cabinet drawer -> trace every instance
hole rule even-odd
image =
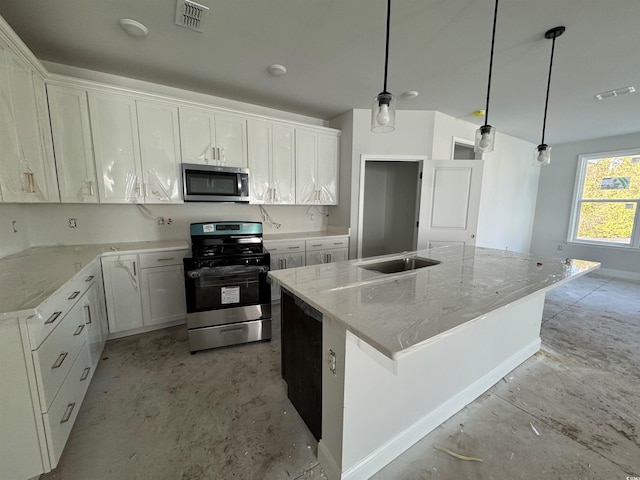
[[[27,319],[27,324],[29,335],[30,346],[32,350],[37,349],[42,343],[61,322],[67,313],[78,301],[82,296],[95,281],[96,276],[100,275],[99,269],[91,268],[83,275],[75,277],[37,307],[37,314]]]
[[[326,250],[331,249],[344,248],[348,248],[348,237],[344,237],[342,238],[339,237],[335,238],[330,238],[319,240],[306,240],[306,251]]]
[[[89,384],[91,376],[91,366],[86,343],[79,353],[70,371],[47,413],[43,414],[44,424],[52,468],[56,467],[76,418]]]
[[[264,245],[271,254],[280,254],[300,252],[305,252],[305,240],[300,240],[298,241],[281,241],[269,242],[271,241],[264,242]]]
[[[159,252],[143,253],[139,254],[140,268],[147,268],[168,265],[182,265],[183,263],[182,259],[187,255],[189,249],[184,249],[182,250],[165,251]]]
[[[82,303],[78,303],[62,320],[58,326],[33,354],[41,406],[41,411],[46,412],[72,366],[79,352],[86,340],[86,326]]]

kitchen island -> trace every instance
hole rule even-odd
[[[308,322],[321,321],[321,338],[318,342],[321,380],[321,428],[318,433],[318,458],[329,479],[353,479],[368,478],[452,415],[483,393],[502,377],[539,350],[541,321],[546,291],[599,267],[599,263],[569,259],[536,258],[530,255],[490,249],[451,245],[416,252],[270,272],[270,277],[275,286],[280,286],[293,303],[283,299],[283,354],[293,351],[287,329],[296,321],[291,312],[299,309]],[[413,270],[385,273],[381,262],[416,256],[432,260],[434,264]],[[283,376],[291,376],[291,368]]]

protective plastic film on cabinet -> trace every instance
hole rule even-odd
[[[178,177],[177,175],[168,175],[164,177],[154,168],[145,170],[144,174],[145,178],[144,187],[144,195],[146,199],[156,200],[163,202],[174,202],[180,200],[180,187]]]

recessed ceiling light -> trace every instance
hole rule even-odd
[[[408,100],[416,98],[419,94],[419,92],[414,90],[410,91],[407,91],[402,93],[400,96],[402,99],[406,99]]]
[[[120,19],[119,22],[120,26],[130,35],[136,37],[143,37],[148,34],[148,30],[146,26],[141,23],[131,19]]]
[[[272,64],[267,67],[267,69],[268,73],[273,76],[281,76],[285,75],[287,71],[286,67],[280,64]]]

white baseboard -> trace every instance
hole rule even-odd
[[[620,270],[611,269],[603,268],[598,269],[593,272],[596,275],[600,274],[605,276],[617,278],[621,278],[635,280],[640,280],[640,273]]]
[[[340,469],[321,441],[318,448],[318,458],[329,479],[350,480],[368,479],[441,424],[485,392],[507,374],[537,352],[540,348],[542,341],[538,338],[494,368],[485,375],[454,396],[436,409],[429,413],[413,425],[391,439],[340,475]]]
[[[331,453],[326,446],[322,439],[318,442],[318,461],[322,467],[323,471],[329,480],[340,480],[340,468],[335,459]]]

